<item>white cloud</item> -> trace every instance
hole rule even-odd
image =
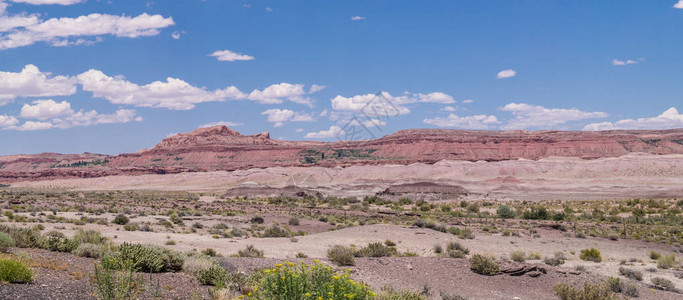
[[[51,99],[46,100],[37,100],[32,102],[34,105],[25,104],[22,108],[20,113],[20,117],[25,118],[31,119],[46,120],[52,118],[73,114],[70,103],[63,101],[58,103]]]
[[[185,34],[187,32],[183,31],[173,31],[171,35],[173,39],[177,40],[181,38],[181,35]]]
[[[463,104],[467,104],[474,103],[474,100],[470,99],[467,99],[462,101]]]
[[[261,91],[256,89],[251,92],[247,97],[247,99],[266,104],[279,104],[283,102],[283,100],[288,100],[297,103],[312,106],[312,100],[305,95],[307,94],[304,90],[304,84],[299,84],[281,83],[279,84],[275,84],[268,87]]]
[[[424,119],[423,121],[424,123],[440,127],[450,127],[466,129],[488,129],[495,125],[500,123],[496,117],[492,115],[477,115],[461,117],[451,113],[448,117],[444,118],[438,117],[431,119]]]
[[[337,136],[344,133],[344,131],[338,126],[332,126],[327,130],[323,130],[323,131],[307,133],[305,136],[305,138],[323,139],[330,138]]]
[[[320,117],[324,117],[328,115],[328,113],[329,113],[327,109],[324,109],[319,115]]]
[[[314,84],[310,87],[309,92],[309,94],[312,94],[321,91],[327,87],[323,85],[321,85]]]
[[[683,114],[679,114],[678,110],[673,106],[661,114],[655,117],[632,119],[625,119],[614,122],[592,123],[585,126],[582,130],[589,130],[593,131],[604,130],[631,129],[664,129],[683,128]]]
[[[585,112],[574,108],[570,109],[550,109],[540,106],[532,105],[524,103],[510,103],[501,108],[501,110],[511,112],[515,118],[508,121],[502,128],[505,129],[522,129],[531,127],[548,129],[567,122],[588,119],[599,118],[603,118],[609,115],[603,112]]]
[[[53,124],[49,122],[30,121],[26,121],[25,123],[18,127],[14,126],[2,129],[10,129],[22,131],[46,130],[53,128]]]
[[[202,125],[198,128],[203,128],[217,126],[235,127],[243,125],[242,123],[233,122],[227,121],[219,121],[217,122],[213,122]]]
[[[299,128],[294,131],[298,132],[302,132],[305,130],[303,128]]]
[[[103,35],[112,35],[118,37],[134,38],[158,35],[161,29],[175,24],[171,17],[167,18],[160,15],[149,15],[145,13],[135,17],[100,14],[95,13],[74,18],[65,17],[59,18],[53,18],[43,21],[34,15],[30,16],[21,15],[17,16],[3,16],[1,20],[12,19],[11,25],[0,26],[3,30],[0,34],[0,50],[15,48],[31,45],[38,42],[46,42],[53,46],[64,46],[93,43],[99,40],[90,41],[83,39],[87,37],[99,37]]]
[[[50,5],[54,4],[59,5],[70,5],[85,2],[88,0],[9,0],[9,1],[17,3],[25,3],[35,5]]]
[[[1,115],[0,116],[0,128],[4,128],[5,127],[14,125],[18,123],[19,122],[17,118],[13,116]]]
[[[622,61],[617,59],[613,59],[612,61],[612,65],[615,66],[623,66],[632,64],[636,64],[640,62],[639,61],[631,60]]]
[[[49,121],[27,121],[20,126],[12,126],[4,127],[3,129],[8,129],[24,131],[37,130],[43,130],[55,128],[65,129],[67,128],[83,126],[89,126],[103,124],[126,123],[135,121],[138,122],[142,121],[142,117],[136,116],[135,110],[125,109],[120,109],[111,114],[99,114],[96,110],[86,111],[81,110],[77,112],[70,110],[66,112],[58,117],[51,118]]]
[[[271,12],[274,10],[272,8],[268,7],[266,7],[266,12]]]
[[[510,78],[516,76],[516,71],[515,71],[511,69],[506,69],[508,70],[504,70],[497,73],[497,78],[499,79],[506,78]]]
[[[457,108],[451,106],[447,106],[441,109],[443,111],[447,111],[452,112],[457,111]]]
[[[216,51],[209,55],[217,58],[217,60],[222,61],[244,61],[252,60],[256,59],[252,56],[242,54],[229,51],[230,50],[218,50],[220,51]]]
[[[352,16],[351,19],[352,21],[356,21],[365,20],[366,18],[367,17],[357,16]]]
[[[275,123],[273,127],[279,127],[283,126],[287,122],[309,122],[314,120],[312,116],[308,114],[297,112],[287,109],[270,109],[260,113],[263,115],[267,115],[268,122]]]
[[[228,99],[243,99],[246,95],[233,86],[219,90],[209,91],[203,88],[193,86],[182,80],[170,77],[165,82],[157,81],[141,86],[125,80],[122,76],[111,77],[98,70],[92,69],[77,76],[83,90],[92,92],[94,96],[104,98],[115,104],[121,104],[145,107],[163,108],[175,110],[186,110],[193,109],[197,103],[221,101]]]
[[[679,0],[673,7],[679,9],[683,9],[683,0]]]
[[[402,105],[417,103],[441,103],[446,104],[455,102],[452,97],[444,93],[437,92],[426,94],[412,94],[407,92],[400,96],[395,97],[387,92],[383,92],[376,94],[372,94],[358,95],[350,97],[337,96],[331,100],[333,110],[342,111],[361,112],[369,116],[394,116],[411,113],[409,109]]]
[[[76,85],[76,79],[65,76],[56,76],[52,77],[50,73],[40,71],[36,66],[29,64],[24,67],[21,72],[17,73],[9,72],[0,72],[0,104],[2,99],[13,99],[17,97],[39,97],[72,95],[77,92]]]

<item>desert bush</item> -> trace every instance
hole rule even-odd
[[[341,300],[344,299],[370,299],[374,297],[372,290],[364,284],[353,281],[348,272],[340,273],[335,273],[331,267],[323,264],[317,263],[311,266],[302,263],[299,265],[292,263],[284,262],[286,263],[276,265],[275,268],[263,270],[258,276],[261,278],[261,282],[254,292],[253,299],[323,299]]]
[[[104,250],[104,246],[103,245],[99,245],[86,243],[82,243],[75,249],[74,249],[72,253],[78,256],[84,257],[95,258],[99,258],[102,254]]]
[[[490,276],[496,275],[499,271],[499,266],[492,257],[487,256],[478,254],[474,254],[470,259],[470,269],[474,272],[478,274]]]
[[[218,256],[218,253],[212,248],[207,248],[203,250],[202,251],[201,253],[207,256],[214,257]]]
[[[264,223],[264,219],[262,217],[258,216],[255,216],[251,218],[251,223],[259,224],[263,224]]]
[[[639,281],[643,281],[643,273],[639,271],[622,267],[619,268],[619,273],[627,278]]]
[[[21,261],[9,258],[0,258],[0,283],[28,283],[33,282],[33,275],[30,269]]]
[[[635,298],[639,297],[639,293],[637,287],[633,284],[625,284],[621,292],[623,294],[629,297],[633,297]]]
[[[184,259],[183,255],[177,252],[157,246],[136,244],[129,244],[124,242],[124,243],[120,245],[115,255],[116,260],[122,262],[129,261],[129,260],[133,262],[133,269],[136,271],[153,273],[173,271],[178,271],[182,269]]]
[[[74,235],[73,239],[79,241],[80,243],[101,244],[105,243],[107,240],[107,238],[101,236],[101,234],[99,231],[91,230],[85,230],[79,229]]]
[[[526,253],[523,251],[519,250],[515,250],[510,253],[510,258],[514,261],[520,262],[524,262],[526,259]]]
[[[140,229],[140,228],[139,224],[135,223],[129,223],[124,225],[124,230],[127,231],[136,231]]]
[[[396,246],[396,243],[388,239],[386,239],[384,243],[387,246],[392,247]]]
[[[354,255],[354,249],[340,245],[335,245],[328,249],[327,254],[327,258],[339,266],[351,266],[355,264]]]
[[[128,217],[123,214],[120,214],[116,216],[112,222],[112,223],[120,225],[125,225],[130,221]]]
[[[514,213],[511,208],[507,205],[500,205],[497,210],[496,212],[498,216],[499,217],[505,219],[506,219],[514,218]]]
[[[441,254],[443,251],[443,247],[441,245],[437,244],[435,246],[434,244],[433,251],[437,254]]]
[[[672,254],[668,255],[664,255],[658,258],[656,261],[657,268],[664,269],[669,269],[675,266],[676,262],[676,257]]]
[[[0,226],[0,230],[10,236],[14,241],[16,247],[23,248],[40,248],[42,243],[42,238],[40,233],[31,229],[15,227]]]
[[[214,265],[208,268],[199,270],[194,277],[203,285],[211,285],[216,287],[221,288],[225,286],[226,282],[229,272],[223,268],[217,265]]]
[[[557,252],[556,251],[552,257],[545,257],[543,261],[544,261],[545,264],[553,266],[558,266],[564,264],[566,260],[566,257],[564,253],[560,251]]]
[[[93,287],[93,293],[98,300],[115,300],[136,299],[141,292],[144,284],[144,278],[140,275],[135,277],[134,270],[134,264],[131,260],[121,261],[114,257],[106,256],[102,260],[102,264],[95,264],[94,274],[91,278],[91,282]]]
[[[262,237],[286,237],[290,236],[290,232],[287,230],[282,228],[275,224],[270,227],[267,228],[261,236]]]
[[[253,245],[249,245],[243,250],[239,250],[238,252],[238,256],[241,257],[261,258],[264,257],[264,252],[261,250],[256,249]]]
[[[64,236],[59,238],[56,234],[45,237],[42,243],[43,248],[51,251],[64,252],[71,252],[75,250],[80,244],[79,240],[74,239],[70,239]]]
[[[624,288],[624,285],[619,278],[613,277],[609,277],[605,282],[605,283],[609,289],[613,292],[617,293],[621,293]]]
[[[193,276],[195,276],[199,271],[211,268],[213,266],[217,263],[209,257],[205,256],[194,255],[196,256],[188,256],[184,261],[182,268],[183,272],[187,273]]]
[[[589,248],[591,249],[587,249],[581,250],[580,258],[583,260],[596,262],[600,262],[602,261],[602,257],[600,251],[594,248]]]
[[[617,294],[611,291],[607,284],[603,283],[592,284],[590,283],[585,283],[582,289],[580,288],[562,283],[555,286],[553,289],[556,295],[562,300],[621,300],[621,297]]]
[[[461,244],[457,242],[450,242],[446,244],[446,256],[453,258],[466,258],[466,257],[469,253],[469,249],[465,247]]]
[[[288,224],[292,226],[298,226],[300,223],[298,218],[293,217],[289,219]]]
[[[398,254],[396,248],[387,246],[380,242],[374,242],[369,244],[365,247],[359,249],[355,251],[354,256],[359,257],[385,257],[394,256]]]
[[[406,290],[397,290],[393,288],[389,287],[384,287],[377,293],[376,300],[426,300],[426,297],[417,292]]]
[[[652,250],[649,257],[654,260],[660,259],[661,255],[659,252]]]
[[[673,282],[667,279],[660,277],[655,277],[651,279],[651,282],[655,288],[662,290],[669,291],[675,290],[675,286]]]
[[[10,236],[3,232],[0,232],[0,252],[5,253],[9,250],[10,247],[14,247],[15,246],[15,242],[14,241]]]

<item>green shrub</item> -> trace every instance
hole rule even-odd
[[[621,293],[624,288],[624,285],[619,278],[613,277],[609,277],[606,281],[605,283],[609,289],[613,292],[617,293]]]
[[[553,266],[558,266],[564,264],[567,258],[566,257],[564,253],[560,251],[556,252],[555,252],[553,257],[545,257],[543,261],[545,264]]]
[[[386,240],[385,240],[384,244],[387,246],[392,247],[396,246],[396,243],[388,239]]]
[[[75,250],[80,244],[79,240],[74,239],[70,239],[66,237],[59,237],[56,235],[51,235],[46,237],[43,241],[43,248],[51,251],[64,252],[71,252]]]
[[[298,218],[293,217],[289,219],[288,224],[292,226],[298,226],[300,223]]]
[[[9,250],[10,247],[14,247],[15,246],[15,242],[10,236],[3,232],[0,232],[0,252],[5,253]]]
[[[656,261],[657,268],[664,269],[669,269],[675,266],[676,264],[676,259],[674,255],[670,254],[671,255],[666,255],[659,257]]]
[[[33,282],[33,275],[31,271],[24,263],[14,259],[6,258],[0,258],[0,282],[5,283],[28,283]]]
[[[655,288],[662,290],[671,291],[675,289],[675,286],[673,282],[667,279],[660,277],[655,277],[651,279],[651,283],[653,284]]]
[[[218,256],[218,253],[212,248],[207,248],[201,252],[203,254],[207,256],[214,257]]]
[[[380,290],[375,299],[378,300],[426,300],[426,297],[417,292],[410,291],[406,290],[402,290],[398,291],[390,287],[385,287]]]
[[[622,267],[619,268],[619,273],[627,278],[639,281],[643,281],[643,276],[642,272],[635,270]]]
[[[515,250],[510,253],[510,257],[513,261],[522,262],[526,261],[526,253],[523,251],[519,250]]]
[[[224,287],[228,276],[228,271],[218,265],[214,265],[208,268],[200,270],[196,273],[195,278],[203,285],[211,285],[220,288]]]
[[[496,212],[498,216],[499,217],[505,219],[515,218],[514,217],[514,213],[511,208],[507,205],[500,205],[497,210]]]
[[[239,250],[238,252],[238,256],[241,257],[261,258],[264,257],[264,252],[261,250],[256,249],[253,245],[249,245],[243,250]]]
[[[490,276],[496,275],[499,271],[499,266],[493,258],[486,256],[478,254],[474,254],[470,259],[470,269],[474,272],[478,274]]]
[[[335,245],[328,249],[327,254],[327,258],[339,266],[352,266],[355,264],[354,253],[355,253],[354,249],[340,245]]]
[[[589,248],[591,249],[587,249],[581,250],[580,258],[583,260],[596,262],[600,262],[602,261],[602,257],[600,251],[594,248]]]
[[[290,236],[290,232],[287,230],[280,227],[276,225],[272,225],[272,226],[267,228],[261,236],[262,237],[286,237]]]
[[[203,270],[208,269],[217,264],[216,261],[209,257],[196,255],[194,256],[188,256],[185,260],[182,268],[183,272],[190,274],[190,275],[195,276],[199,271]]]
[[[99,258],[102,254],[104,250],[104,246],[103,245],[99,245],[86,243],[82,243],[75,249],[71,252],[75,255],[83,257],[95,258]]]
[[[131,260],[133,263],[133,269],[136,271],[153,273],[174,271],[178,271],[182,269],[184,258],[180,253],[162,247],[150,245],[133,244],[123,243],[119,247],[115,255],[116,260],[123,262]]]
[[[137,299],[144,285],[144,278],[140,275],[134,276],[134,264],[131,260],[121,261],[115,257],[109,256],[105,256],[100,264],[95,263],[94,274],[91,278],[91,282],[93,287],[93,293],[98,300],[114,300]]]
[[[2,231],[9,235],[14,241],[16,247],[23,248],[40,248],[41,246],[42,238],[40,233],[36,231],[29,229],[25,228],[13,227],[1,226],[0,231]]]
[[[128,217],[123,214],[120,214],[116,216],[112,222],[112,223],[120,225],[125,225],[130,221]]]
[[[340,273],[335,273],[331,267],[317,262],[313,265],[309,266],[303,263],[299,265],[286,262],[282,264],[277,264],[275,268],[262,271],[258,276],[262,279],[252,299],[318,299],[324,297],[324,299],[340,300],[355,299],[372,299],[374,295],[371,289],[362,283],[359,283],[352,280],[348,272]]]
[[[362,248],[357,250],[354,254],[354,256],[359,257],[385,257],[394,256],[398,254],[396,248],[387,246],[380,242],[373,242]]]
[[[466,258],[466,257],[469,253],[469,249],[465,247],[461,244],[457,242],[450,242],[446,244],[446,255],[447,257],[456,258]]]
[[[99,231],[91,230],[87,230],[79,229],[74,235],[73,239],[78,241],[82,243],[98,244],[102,244],[106,242],[107,238],[103,237]]]
[[[584,284],[583,288],[579,288],[563,283],[554,286],[554,293],[562,300],[622,300],[616,293],[612,292],[608,286],[604,283],[593,284],[587,283]]]
[[[129,223],[124,225],[124,230],[127,231],[138,231],[140,227],[139,224],[135,223]]]
[[[650,253],[650,258],[654,260],[656,260],[660,258],[661,256],[662,255],[658,252],[653,250]]]

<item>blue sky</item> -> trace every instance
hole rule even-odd
[[[246,135],[269,130],[273,139],[328,141],[377,137],[407,128],[442,128],[488,130],[590,130],[682,128],[683,92],[683,2],[622,0],[616,1],[340,1],[156,0],[152,1],[42,0],[0,0],[0,154],[54,152],[71,153],[90,152],[116,154],[151,147],[163,138],[209,124],[225,124]]]

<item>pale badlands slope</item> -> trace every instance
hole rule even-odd
[[[67,179],[13,183],[11,187],[40,188],[56,188],[80,190],[110,190],[131,189],[160,190],[219,191],[240,186],[259,184],[275,187],[282,187],[290,185],[315,189],[326,195],[345,196],[355,196],[370,195],[383,190],[392,184],[416,182],[432,182],[459,185],[480,197],[538,200],[543,199],[600,199],[618,197],[674,197],[683,196],[683,154],[664,155],[629,154],[619,157],[588,160],[570,157],[553,157],[536,160],[513,160],[492,162],[442,161],[432,164],[417,163],[408,165],[374,165],[339,167],[277,167],[229,171],[195,172],[161,175],[144,175],[134,176],[122,175],[97,178]]]

